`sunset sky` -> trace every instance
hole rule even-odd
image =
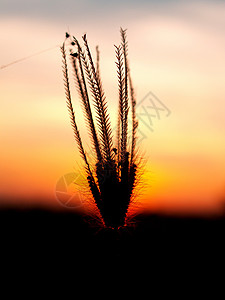
[[[1,148],[0,161],[0,205],[37,205],[60,208],[60,204],[55,195],[56,185],[59,179],[66,174],[74,172],[79,174],[82,163],[73,136],[66,107],[61,68],[61,55],[59,47],[63,42],[66,30],[77,37],[81,42],[81,36],[86,33],[94,55],[95,46],[99,44],[102,81],[109,104],[109,108],[113,129],[116,123],[118,97],[114,45],[120,43],[120,27],[127,28],[131,73],[137,98],[137,111],[139,122],[140,149],[145,163],[145,170],[142,183],[144,187],[138,200],[139,206],[147,210],[169,212],[218,213],[225,207],[225,43],[225,1],[111,1],[89,1],[0,0],[0,45],[1,49],[0,64],[0,122],[1,126],[0,137]],[[73,98],[78,123],[87,153],[90,146],[80,107],[80,101],[74,88]],[[48,49],[47,51],[6,67],[10,63]],[[162,109],[157,112],[152,108],[153,104]]]

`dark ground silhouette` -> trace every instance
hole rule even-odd
[[[2,209],[0,212],[0,225],[2,250],[13,251],[28,257],[33,258],[37,255],[53,254],[66,259],[67,255],[78,255],[90,261],[94,257],[100,259],[107,256],[105,250],[115,257],[133,257],[141,260],[146,258],[149,254],[156,253],[158,260],[161,255],[165,257],[173,253],[189,253],[194,257],[203,253],[208,254],[217,252],[218,256],[224,248],[225,218],[178,217],[147,214],[143,213],[137,216],[134,220],[134,226],[125,228],[118,231],[110,229],[102,229],[94,222],[91,224],[87,216],[74,212],[52,212],[47,210],[29,209],[28,210]]]
[[[35,280],[40,286],[44,280],[57,282],[64,281],[73,282],[73,276],[96,277],[96,271],[105,276],[105,271],[114,274],[113,270],[117,270],[117,276],[135,275],[135,268],[143,271],[147,270],[146,276],[156,276],[160,278],[167,275],[169,280],[174,273],[179,277],[189,273],[193,276],[214,276],[213,270],[219,269],[224,270],[224,258],[225,248],[224,244],[225,218],[210,219],[202,218],[187,218],[169,217],[157,215],[143,214],[136,217],[136,225],[119,231],[105,229],[101,230],[89,223],[87,218],[81,214],[68,212],[53,212],[41,210],[25,210],[1,209],[0,214],[1,248],[1,271],[9,274],[9,280],[24,281]]]

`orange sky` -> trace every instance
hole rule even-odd
[[[0,18],[1,38],[1,49],[0,66],[42,50],[59,45],[63,41],[64,33],[68,29],[79,38],[86,32],[92,49],[99,43],[101,54],[101,73],[109,107],[113,128],[116,123],[117,101],[117,87],[114,46],[120,42],[119,29],[121,25],[128,28],[129,56],[133,80],[139,105],[137,109],[139,120],[140,137],[144,137],[140,145],[146,162],[143,182],[144,188],[139,199],[139,207],[155,210],[183,212],[218,212],[225,197],[225,120],[224,116],[225,106],[225,38],[224,34],[225,18],[225,3],[218,1],[200,2],[196,1],[169,5],[162,2],[161,6],[131,6],[127,11],[121,23],[121,15],[112,10],[110,15],[107,9],[101,19],[89,16],[87,20],[75,18],[65,16],[61,19],[56,15],[49,18],[45,17],[6,13]],[[66,108],[61,69],[61,58],[59,46],[50,51],[0,70],[0,85],[1,105],[0,118],[1,130],[0,134],[1,148],[0,201],[5,204],[6,199],[18,204],[27,203],[60,207],[60,203],[55,196],[55,187],[58,180],[65,174],[79,171],[78,167],[81,163],[73,137]],[[148,108],[150,99],[140,102],[150,91],[172,112],[166,117],[166,110],[160,112],[160,120],[153,116],[151,130],[149,126],[149,118],[144,111],[154,115],[155,111]],[[89,143],[81,114],[80,103],[77,95],[74,91],[74,101],[81,133],[87,152]],[[154,97],[153,101],[156,105],[160,105]]]

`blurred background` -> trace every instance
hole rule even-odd
[[[82,164],[73,136],[66,107],[63,84],[60,47],[64,40],[65,32],[69,32],[81,41],[81,36],[86,33],[93,53],[95,55],[95,46],[99,44],[101,74],[109,106],[112,128],[116,126],[118,96],[114,44],[120,44],[120,27],[127,28],[130,68],[137,99],[137,111],[139,122],[139,143],[145,166],[141,192],[135,209],[162,213],[216,215],[223,213],[225,205],[225,120],[224,116],[225,106],[225,34],[225,1],[112,1],[78,1],[66,0],[50,1],[0,0],[0,46],[1,50],[0,63],[0,121],[1,125],[0,138],[1,147],[0,164],[1,168],[0,181],[0,207],[35,207],[55,209],[65,208],[70,202],[70,198],[63,198],[68,192],[68,187],[75,189],[72,208],[81,207],[86,200],[81,198],[82,180],[80,172]],[[74,87],[73,99],[79,127],[87,153],[90,153],[90,145],[80,107],[80,101]]]

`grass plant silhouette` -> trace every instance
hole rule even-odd
[[[118,96],[119,100],[116,145],[113,145],[113,136],[106,98],[103,88],[99,67],[99,50],[96,46],[97,59],[95,64],[87,40],[86,34],[82,37],[84,46],[83,49],[75,37],[71,37],[67,32],[65,40],[61,48],[63,67],[64,84],[67,104],[74,136],[81,156],[85,165],[85,170],[90,191],[102,218],[103,223],[106,227],[117,228],[126,225],[126,219],[129,206],[132,200],[134,189],[137,183],[137,172],[138,168],[136,142],[136,138],[138,124],[135,111],[136,103],[135,95],[132,83],[128,61],[128,45],[126,35],[126,30],[120,29],[122,43],[115,47],[117,72],[118,78]],[[90,165],[87,155],[84,149],[81,137],[77,125],[71,97],[69,75],[67,61],[69,55],[76,84],[82,104],[82,106],[95,157],[94,167]],[[129,100],[130,97],[132,120],[132,135],[130,148],[128,146],[128,122]],[[96,112],[95,123],[90,102],[90,93],[92,98],[94,108]],[[67,52],[67,46],[69,49],[69,54]]]

